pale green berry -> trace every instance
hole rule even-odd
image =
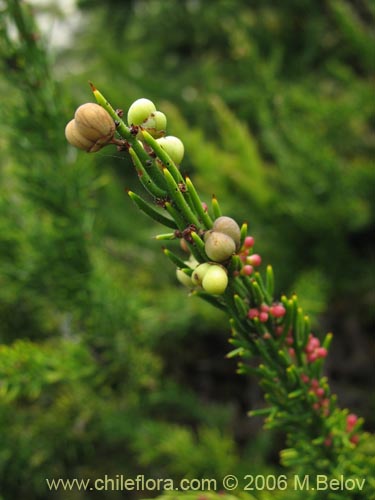
[[[191,268],[194,269],[199,265],[199,263],[194,256],[194,255],[191,254],[188,260],[184,262]]]
[[[211,266],[211,264],[207,263],[202,263],[196,267],[193,273],[191,278],[194,285],[201,285],[204,277],[206,273]]]
[[[129,125],[140,125],[147,120],[150,115],[156,111],[156,108],[154,104],[151,100],[145,98],[141,98],[133,102],[128,111],[127,118]]]
[[[150,114],[147,120],[142,123],[142,128],[146,129],[154,138],[159,138],[165,135],[165,132],[167,123],[167,119],[165,114],[159,111],[155,111],[155,112]]]
[[[184,146],[182,142],[179,138],[172,136],[165,136],[167,137],[162,137],[156,140],[159,144],[166,152],[170,157],[175,164],[180,164],[183,158],[184,154]]]
[[[208,257],[213,261],[218,262],[222,262],[226,260],[235,252],[236,246],[234,240],[229,236],[223,233],[215,231],[209,231],[205,238],[205,251]]]
[[[232,218],[227,216],[221,216],[214,221],[213,226],[213,230],[223,233],[231,237],[234,241],[237,249],[238,249],[240,245],[241,235],[241,231],[239,226],[236,221]]]
[[[157,132],[165,131],[167,126],[167,119],[166,115],[163,112],[159,111],[154,112],[155,126]]]
[[[224,293],[227,287],[228,283],[228,278],[226,270],[222,266],[218,265],[210,265],[209,269],[208,269],[203,278],[202,285],[203,289],[210,294],[219,295]]]
[[[185,286],[190,288],[194,285],[190,276],[180,269],[177,269],[176,272],[176,276],[179,282],[183,284]]]

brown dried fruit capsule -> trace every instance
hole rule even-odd
[[[80,149],[90,152],[95,145],[95,141],[87,138],[83,135],[80,132],[77,128],[75,119],[72,119],[66,126],[65,131],[65,135],[68,142],[73,146]]]
[[[205,251],[208,257],[213,261],[218,262],[222,262],[226,260],[235,252],[236,246],[234,240],[229,236],[221,232],[213,231],[209,231],[205,238]]]
[[[86,103],[78,107],[75,114],[76,127],[83,136],[93,141],[98,145],[103,145],[108,143],[113,137],[115,130],[115,124],[108,112],[99,105],[94,103]]]

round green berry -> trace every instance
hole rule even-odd
[[[222,262],[228,259],[236,250],[236,246],[234,240],[229,236],[221,232],[213,231],[209,231],[205,238],[205,251],[208,257],[213,261],[218,262]]]
[[[238,249],[240,245],[241,235],[241,231],[239,226],[236,221],[232,218],[227,216],[221,216],[215,220],[213,226],[213,230],[223,233],[231,237],[234,241],[237,249]]]
[[[201,285],[204,277],[206,273],[211,266],[211,264],[207,263],[202,263],[196,267],[192,275],[192,281],[194,285]]]
[[[222,266],[213,264],[215,265],[211,265],[203,277],[202,286],[205,291],[211,294],[220,295],[224,293],[227,287],[228,283],[228,278],[226,270]]]
[[[184,154],[184,146],[182,142],[179,138],[172,136],[165,136],[167,137],[162,137],[156,140],[159,144],[166,152],[170,157],[175,164],[180,164],[183,158]]]
[[[183,284],[185,286],[189,288],[190,288],[194,285],[193,284],[191,277],[182,270],[181,269],[177,269],[176,272],[176,276],[179,282]]]
[[[167,119],[165,114],[159,111],[154,111],[156,112],[151,113],[147,119],[147,120],[142,123],[142,128],[146,129],[154,138],[159,138],[165,135],[165,132],[167,123]]]
[[[150,115],[156,111],[156,108],[154,104],[151,100],[145,98],[141,98],[132,103],[128,111],[127,118],[129,126],[132,125],[140,125],[147,120]]]

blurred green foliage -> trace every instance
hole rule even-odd
[[[371,254],[374,210],[374,37],[372,29],[375,11],[370,0],[287,1],[280,3],[219,0],[215,1],[79,1],[82,16],[80,29],[67,49],[52,56],[39,36],[32,12],[15,0],[0,3],[1,106],[0,111],[0,191],[0,500],[46,498],[45,477],[97,477],[116,474],[177,477],[218,477],[228,474],[274,470],[282,436],[258,434],[259,422],[246,420],[246,410],[262,401],[255,382],[234,376],[235,365],[225,360],[227,329],[224,318],[196,299],[188,299],[175,281],[173,271],[151,237],[159,231],[134,208],[124,194],[124,187],[138,189],[136,177],[122,153],[107,149],[92,157],[71,150],[65,143],[64,128],[78,104],[91,99],[86,83],[89,78],[119,107],[127,108],[138,96],[150,97],[169,117],[169,130],[183,139],[187,151],[182,170],[192,176],[204,197],[216,193],[225,212],[241,221],[247,220],[264,261],[273,263],[279,292],[296,291],[318,330],[333,329],[336,335],[328,368],[342,402],[367,417],[369,429],[374,426],[370,352],[370,304],[373,299],[374,261]]]

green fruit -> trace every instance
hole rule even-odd
[[[183,158],[184,154],[184,146],[182,142],[179,138],[172,136],[165,136],[167,137],[162,137],[156,140],[159,144],[166,152],[170,157],[175,164],[180,164]]]
[[[162,112],[161,111],[157,111],[154,113],[155,123],[155,127],[157,131],[165,131],[166,129],[167,123],[167,119],[166,115]]]
[[[234,241],[237,249],[238,249],[240,245],[241,235],[241,231],[239,226],[236,221],[232,218],[227,216],[221,216],[215,220],[213,226],[213,230],[219,232],[223,233],[231,237]]]
[[[228,259],[236,250],[236,246],[234,240],[229,236],[221,232],[213,231],[209,231],[205,238],[205,251],[208,257],[213,261],[218,262],[222,262]]]
[[[165,132],[167,123],[167,119],[165,114],[159,111],[154,111],[156,112],[151,113],[147,119],[147,120],[142,123],[142,128],[146,129],[154,138],[159,138],[165,135]]]
[[[227,287],[228,283],[228,278],[226,270],[222,266],[218,265],[210,265],[210,267],[205,274],[203,278],[202,285],[203,289],[210,294],[219,295],[224,293]]]
[[[147,120],[152,113],[156,112],[156,108],[154,104],[150,99],[142,98],[135,101],[130,107],[128,111],[127,118],[129,126],[132,125],[140,125]]]
[[[206,273],[211,266],[211,264],[207,263],[202,263],[196,267],[192,275],[192,281],[194,285],[201,285],[204,277]]]
[[[177,269],[176,272],[176,276],[179,282],[183,284],[185,286],[190,288],[194,285],[193,284],[191,277],[185,273],[185,272],[180,269]]]

